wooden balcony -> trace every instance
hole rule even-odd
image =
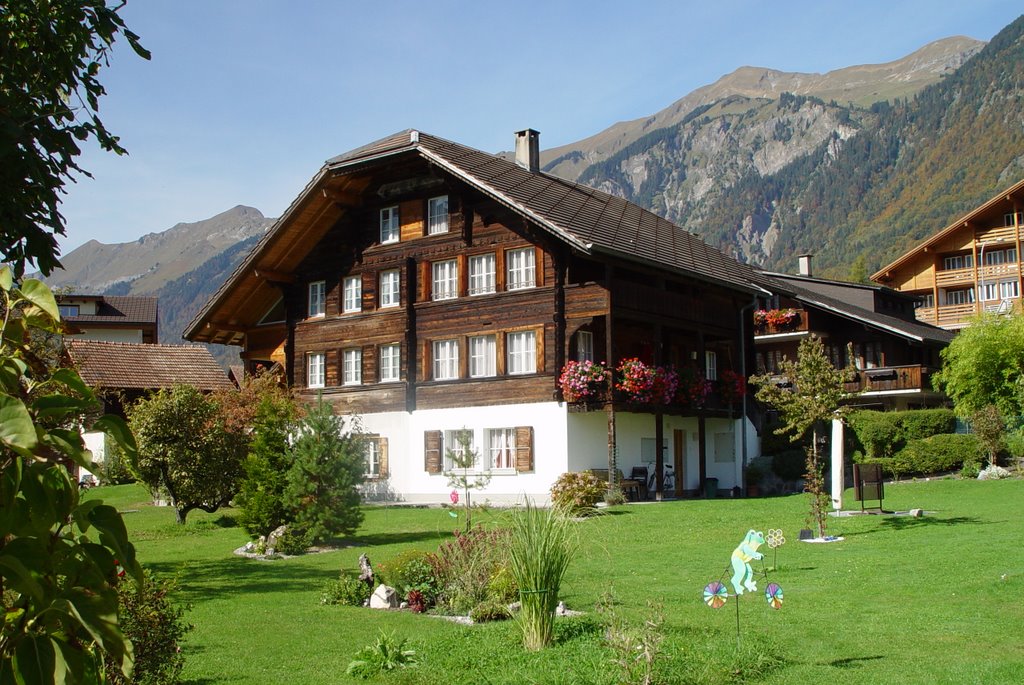
[[[792,323],[778,325],[766,323],[759,325],[755,324],[754,329],[755,337],[796,333],[805,333],[809,331],[808,319],[806,311],[802,309],[793,309],[798,313],[796,318]]]
[[[978,313],[978,306],[974,303],[956,305],[948,305],[937,307],[923,307],[916,310],[916,318],[920,321],[941,327],[949,327],[964,323],[971,317]]]
[[[844,384],[844,391],[851,392],[879,393],[883,392],[920,391],[931,389],[930,376],[932,369],[919,365],[881,367],[872,369],[858,370],[856,379]]]
[[[936,272],[935,278],[937,286],[943,288],[972,285],[974,282],[974,277],[975,273],[973,268],[964,268],[960,269],[940,270]]]

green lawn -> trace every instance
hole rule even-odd
[[[829,520],[830,533],[847,538],[831,545],[798,543],[807,503],[803,496],[742,500],[687,501],[619,507],[608,515],[578,523],[583,546],[563,586],[569,608],[591,611],[602,596],[612,592],[621,614],[638,623],[649,612],[648,601],[662,604],[664,640],[657,670],[660,683],[1024,683],[1024,516],[1024,481],[941,481],[901,483],[886,488],[887,509],[923,508],[930,513],[925,518],[861,517]],[[231,511],[211,515],[192,513],[184,530],[173,523],[173,512],[149,506],[140,487],[122,486],[93,491],[122,509],[143,563],[161,575],[178,578],[180,600],[192,605],[185,677],[189,683],[349,683],[343,672],[354,654],[383,627],[409,639],[421,662],[418,667],[382,677],[381,681],[408,683],[615,683],[617,675],[594,619],[563,620],[556,646],[536,655],[520,650],[514,624],[462,627],[433,617],[319,605],[320,586],[343,568],[354,569],[362,552],[378,563],[409,547],[432,549],[449,535],[454,520],[439,509],[373,508],[350,549],[267,563],[235,557],[230,552],[247,540],[243,530],[232,526]],[[707,583],[721,578],[733,549],[748,529],[783,528],[787,541],[769,578],[785,589],[785,604],[779,612],[768,608],[760,592],[740,599],[742,642],[737,649],[734,599],[717,611],[704,606],[700,592]],[[495,522],[502,514],[495,510],[475,520]]]

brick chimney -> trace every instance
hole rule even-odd
[[[526,129],[515,133],[516,138],[515,143],[515,163],[531,172],[535,173],[539,171],[539,132],[532,129]]]
[[[812,262],[813,254],[804,254],[798,256],[799,271],[799,275],[807,278],[813,277],[812,266]]]

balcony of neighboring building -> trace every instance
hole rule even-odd
[[[782,340],[806,336],[810,329],[807,311],[800,308],[784,308],[780,309],[756,310],[754,314],[754,334],[756,340]]]
[[[898,366],[887,366],[856,370],[854,377],[844,384],[844,391],[852,393],[860,393],[864,395],[872,395],[906,393],[916,393],[932,390],[930,377],[935,369],[922,365],[902,365]]]

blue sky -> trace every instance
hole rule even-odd
[[[842,67],[895,60],[932,41],[957,34],[987,40],[1022,13],[1019,0],[759,0],[590,2],[453,0],[415,1],[241,0],[131,0],[121,14],[154,55],[150,62],[138,58],[121,42],[100,78],[109,94],[101,100],[101,119],[130,152],[122,158],[86,146],[81,164],[96,176],[72,185],[62,207],[67,223],[64,254],[92,238],[105,243],[126,242],[244,204],[278,217],[326,159],[399,130],[415,128],[491,152],[512,148],[512,132],[529,126],[540,131],[543,149],[579,140],[620,121],[651,115],[693,90],[745,65],[805,72],[823,72]]]

